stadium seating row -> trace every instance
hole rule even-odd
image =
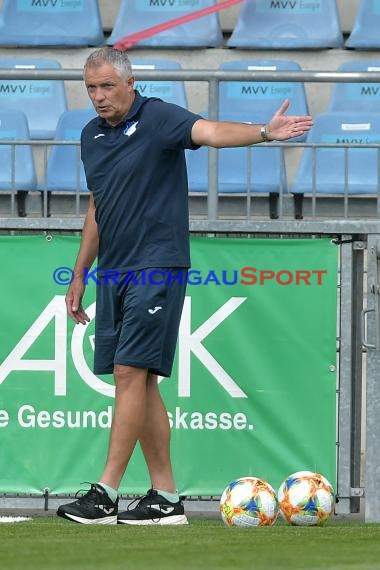
[[[289,192],[296,194],[366,195],[378,194],[380,187],[379,163],[380,153],[380,113],[360,112],[326,112],[315,116],[314,125],[306,138],[307,147],[303,151],[302,157],[293,183],[288,188],[285,165],[284,154],[279,146],[263,145],[248,148],[219,149],[219,193],[240,193],[255,192],[264,193]],[[206,192],[208,187],[207,172],[207,148],[203,147],[196,152],[188,152],[187,157],[190,191]],[[224,118],[233,120],[235,116],[231,115]]]
[[[287,180],[284,147],[269,144],[245,148],[220,149],[218,165],[219,170],[218,191],[223,194],[237,194],[258,193],[278,195],[278,193],[340,195],[377,195],[379,191],[380,114],[365,112],[331,112],[315,116],[315,123],[306,140],[308,146],[304,150],[294,182],[288,187]],[[47,160],[47,166],[41,180],[37,179],[31,146],[28,142],[28,128],[25,114],[21,111],[0,111],[0,192],[36,191],[82,193],[87,191],[83,168],[79,159],[79,146],[68,141],[78,141],[83,127],[95,114],[91,109],[80,110],[66,111],[61,115],[56,132],[56,141],[67,141],[62,144],[51,145]],[[190,193],[208,193],[208,147],[203,147],[195,152],[187,151],[187,157]],[[226,119],[234,120],[236,115],[227,115]]]
[[[178,18],[187,14],[217,5],[217,0],[194,0],[190,2],[182,0],[122,0],[111,35],[106,40],[103,30],[98,0],[4,0],[0,16],[0,46],[84,46],[113,45],[124,37]],[[316,49],[341,47],[363,49],[380,49],[380,36],[378,32],[380,21],[380,0],[362,0],[352,31],[345,43],[343,37],[336,0],[244,0],[235,28],[227,43],[228,47],[264,49],[294,49],[307,48]],[[220,47],[224,41],[218,14],[214,12],[190,22],[174,26],[139,41],[136,47]]]
[[[220,117],[233,113],[239,121],[265,122],[271,117],[285,98],[289,98],[293,114],[303,115],[309,113],[308,104],[304,84],[300,82],[230,81],[220,81],[219,104]],[[7,109],[24,111],[28,120],[30,139],[53,139],[57,134],[57,123],[62,113],[68,110],[64,82],[60,80],[21,80],[9,79],[0,81],[0,109],[5,112]],[[337,83],[331,94],[326,111],[362,111],[377,112],[380,107],[380,84],[372,82],[360,83]],[[159,97],[169,102],[188,107],[184,82],[162,80],[156,81],[140,80],[135,85],[143,95]],[[218,68],[222,70],[257,71],[300,71],[301,67],[297,62],[289,60],[239,60],[222,63]],[[0,58],[0,69],[56,69],[61,66],[56,60],[37,58]],[[181,69],[181,64],[168,60],[151,60],[132,58],[134,71],[161,69]],[[342,64],[337,71],[376,72],[380,71],[380,61],[362,59]],[[201,114],[207,114],[207,109]]]

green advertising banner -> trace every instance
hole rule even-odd
[[[264,478],[276,488],[287,475],[298,470],[318,470],[334,484],[336,480],[336,391],[337,247],[327,239],[270,239],[192,238],[192,261],[172,378],[161,380],[160,388],[167,407],[172,431],[172,455],[179,492],[189,495],[220,495],[227,484],[235,478],[250,475]],[[94,332],[96,273],[90,274],[83,304],[92,319],[88,326],[76,325],[67,317],[64,298],[79,245],[79,237],[52,236],[2,236],[0,240],[0,260],[2,271],[0,283],[0,493],[72,493],[85,481],[97,481],[103,469],[112,417],[114,389],[112,376],[95,376],[92,372]],[[149,478],[140,449],[137,445],[120,490],[124,493],[145,493],[149,486]]]

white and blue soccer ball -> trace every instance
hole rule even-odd
[[[222,494],[220,501],[220,509],[222,520],[227,526],[252,527],[273,525],[276,520],[279,512],[278,502],[275,491],[269,483],[262,479],[255,477],[242,477],[231,482],[225,489]]]
[[[334,511],[336,500],[335,492],[331,484],[322,474],[309,471],[299,471],[288,476],[282,483],[277,493],[279,504],[281,514],[286,521],[293,525],[304,526],[313,526],[322,525],[330,518]]]

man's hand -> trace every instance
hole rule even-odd
[[[74,320],[76,324],[80,323],[84,325],[88,322],[90,322],[90,319],[84,310],[82,306],[82,300],[85,290],[85,286],[82,280],[78,279],[74,279],[69,288],[66,295],[65,299],[68,315]]]
[[[285,113],[288,110],[290,103],[288,99],[286,99],[272,118],[267,124],[267,135],[269,140],[276,140],[280,141],[290,139],[302,135],[309,130],[313,125],[313,121],[311,116],[286,116]]]

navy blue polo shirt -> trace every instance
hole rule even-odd
[[[101,271],[113,269],[123,272],[152,267],[190,267],[187,174],[184,149],[197,149],[191,139],[191,127],[201,117],[173,104],[167,103],[159,99],[143,97],[136,91],[136,97],[126,118],[118,125],[113,127],[100,117],[95,118],[84,127],[81,138],[81,154],[89,190],[93,192],[99,235],[98,267]]]

